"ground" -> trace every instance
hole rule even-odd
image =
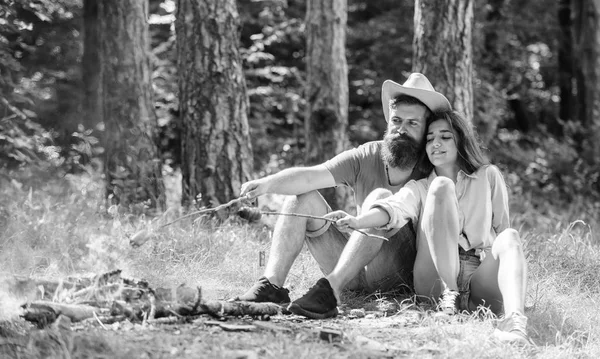
[[[225,317],[218,319],[207,315],[179,318],[166,318],[150,323],[134,323],[123,321],[103,325],[93,318],[73,323],[60,317],[55,324],[43,330],[37,329],[23,322],[15,323],[5,331],[5,341],[0,344],[2,357],[27,358],[55,357],[60,358],[309,358],[379,358],[496,357],[505,358],[528,357],[536,353],[536,346],[521,347],[497,342],[492,337],[494,320],[484,312],[447,318],[437,318],[429,306],[417,304],[407,296],[403,302],[387,297],[355,297],[348,300],[354,307],[342,306],[337,317],[325,320],[311,320],[295,315],[277,315],[260,319],[248,317]]]

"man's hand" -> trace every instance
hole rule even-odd
[[[310,167],[298,167],[288,168],[266,177],[246,182],[240,187],[240,196],[244,196],[251,200],[259,196],[269,193],[288,195],[297,195],[324,188],[334,187],[336,184],[332,174],[324,165],[317,165]]]
[[[268,193],[268,182],[267,178],[262,178],[253,180],[243,183],[241,187],[240,197],[245,196],[247,199],[251,200],[261,195]]]
[[[335,225],[342,231],[348,232],[358,228],[359,223],[357,218],[343,211],[339,210],[337,211],[331,212],[325,215],[324,218],[335,220]]]

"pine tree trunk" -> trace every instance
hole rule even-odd
[[[576,59],[577,107],[580,121],[586,130],[588,156],[597,161],[597,155],[600,151],[600,145],[598,139],[600,135],[600,0],[573,0],[575,18],[574,23],[579,24],[574,30],[575,42],[574,50]]]
[[[436,90],[447,97],[454,109],[465,115],[469,121],[473,121],[472,57],[472,40],[473,4],[471,0],[449,0],[444,2],[445,6],[440,6],[440,2],[433,0],[415,0],[414,26],[415,30],[413,45],[413,71],[423,73],[432,83]]]
[[[99,46],[99,33],[98,2],[95,0],[84,0],[83,6],[84,48],[82,59],[82,77],[84,94],[82,123],[87,128],[93,128],[101,122],[102,117],[101,110],[100,85],[100,75]]]
[[[578,85],[578,102],[580,121],[587,127],[591,126],[594,120],[599,118],[594,116],[595,111],[600,110],[600,89],[598,85],[600,80],[600,0],[573,0],[575,18],[574,23],[580,24],[575,28],[574,39],[576,57],[578,62],[576,66],[577,70],[576,78]]]
[[[306,29],[307,45],[307,73],[306,92],[307,106],[305,121],[306,165],[319,164],[348,148],[349,142],[347,133],[348,121],[348,72],[345,49],[347,14],[347,0],[341,0],[323,1],[319,0],[309,0],[307,4]],[[321,191],[333,209],[347,209],[350,193],[348,188],[341,186],[336,189],[330,189]]]
[[[239,33],[240,21],[235,0],[211,0],[207,1],[177,0],[176,24],[179,80],[182,152],[182,201],[184,205],[191,205],[200,197],[199,204],[205,206],[216,206],[239,196],[241,184],[249,178],[253,159],[247,116],[248,102],[239,46]]]
[[[148,14],[148,1],[130,0],[105,0],[98,2],[101,76],[101,100],[103,120],[105,127],[103,141],[105,152],[105,173],[107,185],[107,194],[112,203],[141,210],[146,206],[163,209],[165,205],[165,191],[161,173],[161,165],[155,140],[157,121],[154,109],[149,58],[149,42],[147,18]]]
[[[571,10],[571,0],[559,0],[558,17],[560,28],[560,35],[558,43],[559,47],[558,52],[558,67],[559,77],[560,103],[559,116],[561,120],[568,121],[576,119],[574,112],[574,100],[573,85],[574,70],[573,47],[572,15]]]

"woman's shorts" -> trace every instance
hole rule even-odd
[[[473,249],[466,251],[459,246],[459,260],[460,264],[457,282],[460,294],[459,299],[459,310],[469,310],[470,288],[471,278],[481,263],[480,256],[476,254],[475,249]]]

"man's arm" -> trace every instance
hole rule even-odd
[[[255,180],[248,181],[241,186],[241,196],[246,196],[251,199],[267,193],[271,193],[289,195],[297,195],[324,188],[333,187],[336,185],[334,177],[328,169],[323,165],[318,165],[310,167],[296,167],[285,169],[275,174]]]

